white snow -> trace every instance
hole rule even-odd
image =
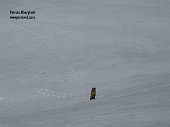
[[[0,127],[103,127],[170,127],[170,41],[170,0],[47,0],[1,0],[0,3]],[[25,19],[10,19],[10,10],[18,11],[23,10],[36,11],[35,15],[36,19],[29,20]],[[95,100],[90,101],[89,98],[90,91],[92,87],[97,87],[97,95]]]

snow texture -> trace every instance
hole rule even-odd
[[[1,0],[0,3],[0,127],[170,127],[170,35],[170,0],[47,0]],[[10,19],[10,10],[31,10],[36,12],[35,19],[30,20],[24,19]],[[97,93],[96,100],[89,101],[89,95],[92,87],[96,87]]]

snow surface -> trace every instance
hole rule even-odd
[[[170,24],[170,0],[47,0],[1,0],[0,3],[0,127],[100,127],[170,127]],[[9,10],[36,10],[36,20],[21,20],[9,19]],[[92,87],[97,87],[97,95],[95,100],[89,101],[89,94]]]

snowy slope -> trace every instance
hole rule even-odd
[[[91,126],[98,127],[168,127],[170,126],[170,60],[170,39],[169,35],[170,31],[170,0],[84,0],[18,0],[1,0],[0,3],[0,127],[69,127],[87,127]],[[17,19],[9,19],[9,10],[36,10],[35,20]],[[95,101],[89,101],[89,93],[92,87],[97,87],[97,96]]]

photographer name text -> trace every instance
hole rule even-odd
[[[29,11],[23,10],[18,11],[12,10],[10,10],[10,19],[17,19],[15,20],[20,19],[35,19],[35,11],[27,10]]]

